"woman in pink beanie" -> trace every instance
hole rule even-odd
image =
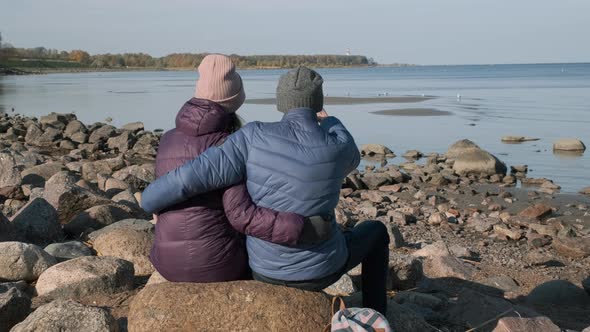
[[[296,245],[304,228],[304,219],[296,214],[279,212],[255,206],[243,184],[222,190],[203,194],[161,212],[156,225],[156,234],[150,257],[155,268],[166,280],[178,282],[216,282],[249,278],[248,256],[246,252],[244,234],[280,244]],[[227,136],[240,128],[239,119],[235,113],[245,100],[245,95],[242,80],[228,56],[215,54],[206,56],[198,68],[200,76],[196,86],[195,96],[184,104],[176,116],[176,128],[167,132],[162,136],[156,160],[156,176],[159,177],[193,159],[211,146],[221,145]]]

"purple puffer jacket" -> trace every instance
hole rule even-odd
[[[200,195],[161,212],[156,225],[156,234],[150,257],[153,264],[159,273],[169,281],[182,282],[212,282],[236,280],[247,277],[249,269],[244,237],[241,233],[284,245],[295,245],[303,229],[304,219],[297,214],[278,212],[257,206],[252,202],[245,185],[241,185]],[[167,132],[162,136],[156,160],[156,176],[159,177],[193,159],[210,147],[220,144],[229,134],[228,129],[233,119],[215,103],[207,100],[193,98],[186,103],[179,112],[176,119],[176,128]]]

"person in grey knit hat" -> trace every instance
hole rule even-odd
[[[322,86],[323,80],[320,74],[306,67],[298,67],[281,76],[277,87],[276,96],[278,110],[286,114],[290,109],[301,108],[310,108],[318,112],[322,111],[324,99]]]

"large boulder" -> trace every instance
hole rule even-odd
[[[18,169],[17,164],[14,158],[11,154],[5,153],[0,153],[0,188],[11,187],[15,187],[20,185],[22,180],[20,173]]]
[[[152,231],[144,231],[127,228],[117,228],[99,235],[93,242],[93,247],[100,256],[110,256],[124,259],[133,263],[136,276],[149,276],[154,272],[154,268],[150,261],[149,256],[154,239],[154,235]]]
[[[361,146],[360,150],[361,156],[369,156],[367,157],[376,156],[391,157],[391,158],[395,157],[395,154],[390,149],[383,145],[377,144],[366,144]]]
[[[52,127],[48,127],[43,130],[41,135],[34,140],[28,143],[32,145],[43,147],[55,146],[62,138],[62,131],[58,129]],[[28,137],[28,132],[27,135]]]
[[[368,189],[375,190],[383,186],[388,185],[393,183],[393,179],[389,174],[385,173],[365,173],[361,180]]]
[[[416,257],[430,258],[438,256],[446,256],[451,255],[450,250],[444,241],[438,241],[434,243],[427,245],[411,254]]]
[[[454,278],[466,280],[471,280],[476,271],[474,267],[453,256],[447,255],[442,256],[435,256],[426,260],[423,267],[425,275],[431,278]]]
[[[43,134],[43,132],[36,124],[32,124],[28,126],[27,131],[25,137],[25,142],[31,145],[37,145],[37,143]]]
[[[0,332],[8,332],[12,327],[26,318],[30,311],[31,305],[31,298],[19,289],[14,287],[5,292],[0,292]]]
[[[114,294],[123,291],[131,290],[133,288],[134,276],[133,264],[127,261],[113,257],[106,257],[89,256],[85,257],[81,257],[66,261],[53,266],[42,273],[37,282],[36,289],[39,296],[44,296],[52,298],[79,298],[90,295],[103,294]]]
[[[118,156],[118,157],[91,162],[87,162],[82,165],[82,177],[86,180],[92,182],[97,182],[97,174],[112,174],[113,172],[125,167],[125,163],[122,156]]]
[[[93,254],[92,250],[87,246],[83,243],[78,241],[68,241],[70,242],[59,243],[55,243],[51,244],[44,248],[44,250],[53,256],[59,261],[63,261],[79,257],[92,256]]]
[[[445,155],[449,159],[455,159],[465,152],[470,150],[477,149],[481,149],[479,146],[470,140],[466,139],[465,139],[458,141],[451,145]]]
[[[431,332],[440,331],[440,330],[427,323],[424,318],[412,310],[389,299],[386,317],[393,331],[412,331]]]
[[[581,140],[573,138],[563,138],[565,139],[560,139],[554,142],[553,145],[553,149],[556,151],[568,151],[581,152],[585,151],[586,148],[584,144]]]
[[[116,194],[124,190],[128,190],[130,187],[130,185],[124,181],[113,178],[107,178],[104,183],[104,187],[103,191],[104,191],[108,194]]]
[[[115,320],[106,309],[95,307],[87,306],[71,300],[57,300],[40,307],[22,322],[14,327],[10,332],[49,331],[72,332],[86,331],[101,332],[113,332],[118,331],[118,326]]]
[[[63,114],[52,112],[50,114],[43,116],[39,117],[39,124],[41,124],[43,128],[47,128],[49,126],[57,129],[61,129],[61,130],[65,129],[67,125],[70,120],[75,120],[76,116],[73,114]]]
[[[423,267],[420,259],[409,255],[401,255],[397,253],[390,253],[389,270],[387,281],[387,290],[404,290],[414,288],[423,277]]]
[[[408,150],[401,156],[405,158],[405,159],[412,160],[416,160],[422,158],[423,154],[423,153],[417,150]]]
[[[536,204],[526,208],[519,213],[519,216],[526,218],[541,220],[549,216],[553,213],[553,211],[552,207],[544,204]]]
[[[145,156],[154,156],[156,153],[156,148],[159,143],[159,139],[151,134],[147,134],[140,137],[134,145],[133,148],[133,152]]]
[[[80,187],[76,184],[78,180],[74,175],[68,172],[59,172],[53,176],[46,182],[43,194],[43,198],[49,202],[57,211],[60,223],[64,224],[69,222],[72,218],[85,210],[94,206],[112,203],[108,198],[100,196],[86,189]]]
[[[90,233],[87,237],[89,241],[95,241],[100,235],[111,232],[117,229],[127,229],[134,230],[142,232],[153,233],[155,228],[154,224],[147,220],[139,219],[126,219],[114,223],[94,232]]]
[[[502,297],[490,296],[480,292],[465,287],[460,290],[456,296],[457,299],[446,309],[446,322],[456,326],[456,330],[467,330],[476,326],[495,326],[500,318],[505,317],[535,317],[540,315],[535,311],[523,306],[515,305]]]
[[[65,168],[63,164],[56,162],[51,162],[27,168],[21,174],[23,180],[23,184],[30,184],[42,187],[45,183],[48,180],[54,175],[59,172],[65,170]]]
[[[75,150],[77,146],[78,145],[71,140],[69,139],[62,139],[59,143],[59,148],[65,150]]]
[[[71,138],[77,133],[87,134],[87,129],[85,125],[81,122],[77,120],[71,120],[67,125],[64,131],[64,136],[66,137]]]
[[[499,320],[497,326],[492,332],[557,332],[561,332],[561,329],[556,325],[547,317],[521,318],[519,317],[507,317]]]
[[[128,331],[196,331],[206,329],[214,331],[322,331],[331,318],[330,301],[324,294],[252,281],[235,281],[233,282],[199,284],[185,283],[162,283],[145,287],[134,299],[130,307],[128,318]]]
[[[131,122],[133,123],[128,123],[122,126],[121,129],[135,133],[139,132],[144,130],[144,123],[142,122]]]
[[[129,190],[124,190],[117,194],[112,197],[112,200],[117,203],[121,204],[135,208],[139,208],[139,203],[137,199],[133,193]]]
[[[27,133],[25,136],[25,142],[31,145],[44,147],[45,146],[52,146],[56,144],[62,137],[62,131],[58,129],[52,127],[48,127],[43,130],[36,125],[32,124],[27,129]]]
[[[474,143],[468,140],[461,140],[452,145],[446,153],[447,157],[454,160],[453,169],[457,174],[463,175],[472,174],[483,175],[506,174],[507,169],[506,165],[493,155],[482,149]]]
[[[116,128],[110,125],[106,125],[92,131],[88,140],[89,143],[94,143],[102,141],[106,141],[109,140],[107,139],[116,135]]]
[[[590,237],[559,237],[553,239],[552,243],[552,247],[560,254],[567,257],[578,258],[584,258],[590,256]]]
[[[36,143],[40,146],[53,146],[58,142],[60,141],[63,136],[63,132],[60,130],[56,128],[50,127],[48,127],[43,130],[43,134]]]
[[[475,267],[454,256],[443,241],[439,241],[427,246],[413,253],[413,256],[424,258],[423,270],[425,275],[431,278],[455,278],[469,280],[472,278],[476,271]]]
[[[590,297],[586,291],[570,282],[565,280],[551,280],[538,286],[530,292],[526,299],[527,303],[539,305],[574,306],[578,306],[582,307],[590,305]]]
[[[119,221],[127,219],[131,217],[125,206],[112,204],[105,204],[92,207],[78,214],[66,224],[63,226],[66,233],[73,236],[77,236],[89,230],[94,231]]]
[[[142,165],[132,165],[128,167],[122,169],[113,173],[113,178],[117,179],[129,184],[130,188],[137,190],[142,190],[146,188],[148,184],[155,180],[155,164],[144,164]]]
[[[25,169],[30,168],[42,163],[46,162],[47,157],[40,154],[36,152],[32,151],[25,150],[18,153],[14,153],[13,156],[18,166],[23,166]]]
[[[81,144],[83,144],[87,143],[88,139],[88,134],[81,132],[77,132],[73,134],[72,135],[70,138],[72,141],[73,142]],[[83,150],[81,151],[85,151],[87,150]]]
[[[121,135],[109,138],[107,142],[108,149],[115,150],[119,152],[124,153],[128,151],[130,147],[134,145],[135,141],[135,137],[128,131],[124,131]]]
[[[14,224],[17,234],[23,241],[41,246],[45,246],[51,243],[62,240],[64,236],[62,228],[58,220],[57,212],[54,207],[42,198],[35,198],[16,213],[12,219],[12,223]]]
[[[46,270],[57,263],[55,258],[37,246],[19,242],[0,242],[0,281],[17,281],[21,280],[30,281],[34,281]]]

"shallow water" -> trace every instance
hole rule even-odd
[[[563,187],[563,192],[574,192],[590,184],[590,150],[581,156],[557,155],[552,152],[552,140],[563,137],[577,137],[590,145],[590,64],[552,64],[543,65],[426,66],[422,67],[390,68],[325,69],[320,71],[325,80],[324,93],[331,97],[356,97],[361,98],[383,96],[435,96],[436,98],[420,102],[404,103],[370,103],[351,105],[345,104],[326,106],[328,112],[341,118],[353,134],[358,144],[379,143],[387,145],[399,155],[409,149],[417,149],[423,152],[443,152],[456,140],[468,138],[495,154],[509,165],[528,164],[531,177],[549,177]],[[194,91],[195,72],[123,72],[107,73],[54,74],[40,76],[0,77],[0,110],[37,116],[52,112],[75,112],[83,122],[103,121],[108,117],[113,118],[116,125],[141,120],[151,129],[159,128],[168,129],[173,126],[176,112]],[[241,71],[249,100],[273,98],[278,78],[283,70]],[[246,120],[276,121],[282,117],[272,105],[245,104],[239,112]],[[375,114],[379,110],[431,109],[452,113],[447,116],[399,116]],[[518,144],[503,144],[500,138],[506,135],[531,136],[542,140]]]

